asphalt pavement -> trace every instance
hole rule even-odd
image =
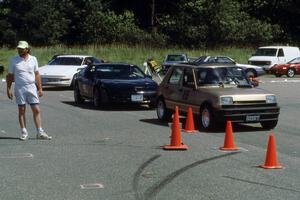
[[[92,199],[119,200],[172,200],[176,199],[195,200],[229,200],[247,200],[260,199],[267,200],[300,200],[300,152],[299,148],[300,138],[300,97],[299,92],[300,78],[284,78],[262,77],[260,87],[268,90],[276,94],[281,108],[280,120],[276,128],[270,131],[263,130],[259,125],[244,125],[234,126],[235,145],[241,148],[236,152],[224,152],[217,150],[224,144],[224,132],[198,132],[194,134],[187,134],[182,132],[182,141],[190,148],[186,151],[165,151],[160,147],[170,143],[170,125],[158,121],[155,110],[151,110],[146,106],[128,106],[116,105],[103,110],[94,108],[90,101],[80,106],[74,105],[73,91],[66,89],[46,89],[41,100],[43,127],[54,138],[50,141],[35,140],[36,132],[33,123],[32,115],[29,106],[27,110],[27,123],[30,139],[24,142],[19,140],[20,131],[17,119],[17,107],[14,102],[6,98],[6,84],[0,80],[0,200],[88,200]],[[257,167],[264,164],[268,139],[271,133],[275,134],[278,159],[284,169],[268,170]],[[184,122],[183,115],[180,122]]]

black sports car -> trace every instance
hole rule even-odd
[[[122,64],[103,63],[101,64],[92,64],[83,69],[76,74],[75,78],[74,91],[74,95],[75,103],[79,104],[84,102],[85,99],[91,99],[96,107],[104,106],[112,102],[117,103],[128,103],[147,104],[152,107],[156,104],[157,90],[158,86],[157,83],[152,80],[151,77],[146,76],[140,69],[140,68],[134,65]]]

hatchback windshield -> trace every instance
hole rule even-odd
[[[238,86],[245,85],[249,86],[249,84],[248,80],[247,80],[242,68],[236,67],[220,67],[216,68],[200,68],[196,69],[197,83],[199,85],[214,84],[216,85],[223,84],[240,85]]]
[[[56,58],[51,61],[50,61],[48,65],[73,65],[80,66],[82,64],[83,58],[75,57],[58,57]]]
[[[108,79],[136,79],[145,78],[145,74],[136,66],[126,65],[104,65],[100,66],[97,66],[95,70],[96,72],[96,76],[97,78]]]
[[[260,48],[255,52],[254,56],[276,56],[277,50],[276,48]]]

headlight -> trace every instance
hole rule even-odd
[[[266,98],[266,103],[271,104],[272,103],[276,103],[276,96],[274,95],[267,95]]]
[[[232,105],[233,103],[233,98],[231,97],[221,97],[220,100],[220,105]]]

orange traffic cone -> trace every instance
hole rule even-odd
[[[276,150],[275,137],[272,133],[269,137],[269,140],[267,150],[265,164],[260,166],[261,167],[267,169],[281,169],[283,168],[278,161],[277,158]]]
[[[195,133],[196,131],[194,126],[194,122],[192,109],[190,106],[188,109],[186,121],[185,127],[184,131],[188,133]]]
[[[235,151],[239,149],[239,148],[235,146],[234,142],[234,138],[232,129],[232,125],[231,121],[227,121],[226,128],[226,133],[225,135],[224,146],[219,148],[221,149],[219,150],[228,151]]]
[[[177,106],[175,107],[175,111],[173,119],[172,129],[171,140],[171,144],[163,147],[164,150],[186,150],[189,148],[186,145],[182,144],[181,137],[180,125],[179,118],[179,110]]]

